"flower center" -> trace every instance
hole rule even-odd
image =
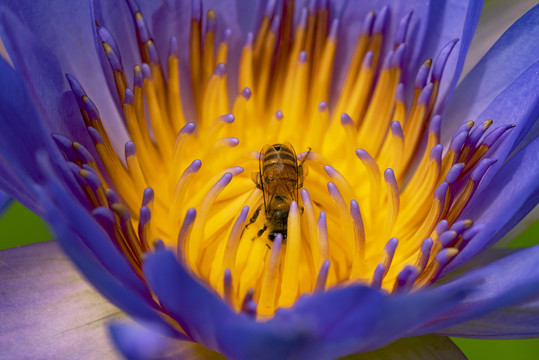
[[[208,284],[235,309],[263,317],[272,315],[277,308],[291,306],[298,296],[355,281],[392,292],[408,291],[434,282],[447,263],[463,248],[479,228],[470,221],[457,219],[493,160],[483,158],[486,152],[509,127],[500,127],[484,135],[492,122],[464,124],[456,133],[444,155],[440,139],[440,116],[435,114],[441,75],[456,41],[449,42],[433,61],[428,59],[418,68],[415,83],[404,82],[407,30],[412,16],[411,12],[399,21],[395,34],[388,35],[389,8],[367,14],[343,79],[333,80],[338,42],[339,20],[331,21],[327,3],[301,10],[299,23],[294,27],[293,6],[275,7],[276,2],[269,2],[256,35],[249,33],[236,70],[226,66],[233,33],[226,29],[220,42],[216,42],[217,15],[209,9],[203,26],[201,5],[195,1],[190,31],[190,79],[193,102],[180,101],[179,42],[172,36],[167,61],[160,59],[146,22],[136,5],[130,2],[142,64],[135,66],[133,79],[128,79],[114,38],[102,24],[96,24],[122,106],[122,115],[131,140],[124,145],[125,160],[118,157],[97,109],[75,78],[67,76],[99,158],[95,160],[86,148],[59,135],[53,135],[77,177],[96,218],[142,278],[143,253],[151,251],[157,238],[177,250],[179,260]],[[237,81],[239,92],[228,84]],[[341,90],[330,93],[332,84]]]

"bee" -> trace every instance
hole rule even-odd
[[[310,148],[305,156],[299,164],[298,163],[295,151],[290,143],[266,145],[262,148],[259,163],[259,172],[253,174],[253,180],[258,188],[262,190],[264,203],[263,201],[265,215],[267,222],[262,229],[258,231],[258,237],[262,236],[265,231],[269,229],[268,239],[273,242],[279,232],[285,241],[287,236],[287,226],[290,207],[292,201],[298,201],[298,194],[299,190],[303,185],[303,165],[311,150]],[[260,205],[253,214],[247,226],[255,222],[259,215],[262,205]]]

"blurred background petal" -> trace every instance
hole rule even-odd
[[[84,359],[119,359],[107,335],[105,323],[113,319],[125,318],[120,311],[101,296],[81,277],[55,242],[46,242],[0,251],[0,301],[2,330],[0,334],[0,346],[3,358],[46,359],[62,359],[69,353],[71,358]]]

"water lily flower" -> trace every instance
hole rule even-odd
[[[479,1],[264,1],[121,1],[54,2],[7,1],[0,10],[0,33],[14,67],[1,60],[0,115],[0,188],[48,221],[65,255],[105,298],[143,326],[116,322],[110,326],[111,337],[120,353],[133,360],[164,356],[245,359],[328,359],[378,350],[372,356],[464,357],[446,335],[488,338],[532,337],[539,335],[539,246],[518,251],[488,250],[537,204],[539,170],[537,124],[539,109],[539,6],[515,23],[466,77],[456,86],[483,2]],[[116,310],[77,282],[53,242],[4,252],[2,303],[2,351],[10,357],[113,357],[103,335],[89,321],[115,316]],[[62,318],[71,319],[74,331],[49,334],[46,327]],[[39,338],[44,347],[30,347],[22,339]],[[33,320],[23,316],[30,310],[39,315]],[[72,310],[84,303],[84,315]]]

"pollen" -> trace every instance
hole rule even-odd
[[[437,114],[443,70],[457,42],[453,40],[416,69],[409,69],[406,54],[413,50],[407,42],[412,12],[401,19],[392,19],[389,7],[367,13],[349,60],[338,59],[340,22],[333,17],[325,0],[301,10],[297,18],[292,0],[282,7],[269,0],[256,32],[245,35],[237,69],[229,65],[232,30],[218,31],[219,15],[195,1],[191,15],[189,44],[179,44],[176,37],[169,38],[168,59],[161,58],[145,18],[133,1],[130,5],[141,62],[132,69],[124,68],[117,44],[105,24],[95,24],[104,55],[111,65],[106,75],[113,80],[124,123],[131,140],[124,144],[115,144],[97,107],[74,77],[66,75],[94,147],[90,149],[57,133],[53,136],[79,184],[94,217],[143,280],[144,255],[159,243],[176,250],[178,261],[234,309],[265,320],[273,315],[277,308],[291,307],[300,295],[357,283],[395,293],[409,292],[430,285],[477,232],[478,225],[459,216],[494,161],[485,156],[511,126],[490,129],[492,121],[464,122],[445,148],[440,139],[441,116]],[[276,194],[258,184],[266,145],[287,144],[296,153],[284,164],[295,169],[285,178],[292,181]],[[275,236],[269,236],[271,202],[264,199],[278,194],[287,214]],[[181,52],[188,52],[187,72],[180,72]],[[403,78],[410,70],[417,74],[414,82]],[[342,79],[335,78],[336,64],[344,70]],[[391,20],[399,24],[392,34],[388,31]]]

